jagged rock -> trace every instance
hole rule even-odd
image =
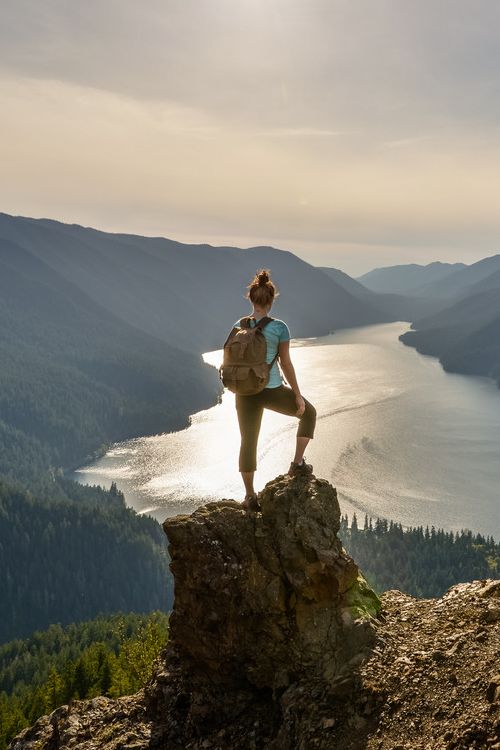
[[[165,748],[189,747],[190,739],[206,735],[218,737],[216,747],[285,747],[294,725],[296,706],[305,698],[344,695],[352,689],[359,666],[370,654],[375,638],[375,619],[381,604],[338,539],[340,512],[335,489],[323,479],[279,477],[268,484],[259,497],[262,513],[246,514],[237,502],[229,500],[205,505],[190,515],[166,519],[165,526],[175,583],[175,603],[170,622],[169,643],[164,655],[165,673],[147,687],[148,702],[159,727],[165,717],[182,716],[174,722],[165,722],[162,739]],[[220,732],[224,732],[224,744],[220,744]]]
[[[254,515],[244,514],[239,503],[228,501],[207,504],[190,515],[166,519],[164,527],[170,543],[171,567],[175,580],[175,604],[170,623],[170,638],[191,671],[209,672],[230,684],[240,684],[244,680],[258,688],[283,688],[300,679],[322,679],[333,685],[368,654],[374,638],[373,617],[381,605],[338,540],[340,512],[335,490],[327,481],[313,478],[309,481],[282,477],[267,485],[260,498],[262,512]]]
[[[88,700],[75,700],[69,705],[60,706],[49,715],[42,717],[30,728],[24,730],[10,745],[10,750],[61,750],[65,748],[79,750],[142,750],[148,747],[151,734],[151,723],[146,711],[142,691],[136,695],[115,699],[99,697]]]
[[[454,586],[440,599],[420,600],[397,591],[384,592],[380,604],[337,539],[339,513],[335,490],[325,480],[279,477],[267,485],[261,497],[263,514],[247,515],[235,501],[225,501],[204,506],[191,515],[168,519],[165,525],[170,542],[176,594],[170,639],[145,690],[134,696],[114,700],[98,698],[62,707],[20,734],[10,747],[14,750],[334,750],[463,750],[500,747],[500,697],[499,692],[500,622],[488,614],[498,601],[500,581],[478,581]]]

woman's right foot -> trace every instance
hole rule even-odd
[[[299,476],[305,476],[312,475],[313,468],[311,464],[307,464],[304,457],[301,463],[296,463],[292,461],[290,467],[288,471],[288,475],[292,477]]]

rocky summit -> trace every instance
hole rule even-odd
[[[260,497],[262,513],[243,514],[239,502],[229,501],[208,504],[189,516],[168,519],[163,525],[170,543],[171,567],[175,581],[175,606],[170,622],[170,639],[191,674],[199,674],[233,688],[250,686],[276,694],[299,680],[323,680],[333,687],[343,681],[369,652],[374,640],[372,618],[381,606],[337,537],[340,513],[335,490],[324,480],[314,479],[309,482],[281,478],[267,486]]]
[[[395,591],[385,592],[379,601],[337,537],[340,513],[335,489],[325,479],[278,476],[259,493],[261,512],[247,513],[233,500],[209,503],[188,516],[178,516],[164,521],[175,582],[175,600],[168,642],[144,691],[122,699],[96,698],[64,705],[20,734],[11,745],[12,750],[203,750],[308,750],[313,748],[343,750],[467,750],[474,747],[500,750],[500,581],[478,581],[453,587],[442,599],[419,600]]]

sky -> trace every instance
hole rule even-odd
[[[175,0],[2,0],[0,7],[0,210],[15,215],[46,217],[110,231],[167,237],[181,241],[240,246],[269,245],[292,251],[312,264],[341,268],[355,277],[377,266],[438,260],[471,262],[500,251],[500,2],[496,0]]]

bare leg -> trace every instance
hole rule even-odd
[[[296,439],[296,446],[295,455],[293,461],[297,464],[301,464],[304,454],[305,450],[311,438],[307,437],[299,437],[299,435]]]
[[[241,474],[245,487],[246,495],[255,494],[253,481],[254,479],[254,471],[247,471],[249,472],[242,471]]]

